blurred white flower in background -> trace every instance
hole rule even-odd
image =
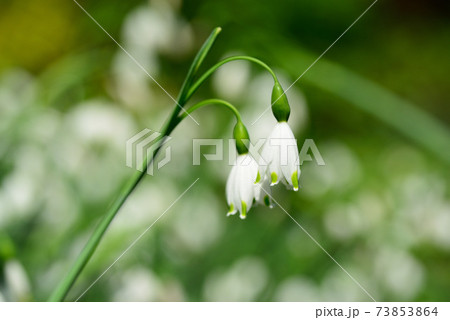
[[[73,108],[64,119],[64,129],[61,138],[57,141],[54,151],[55,158],[59,160],[63,169],[68,171],[75,179],[84,198],[90,201],[101,201],[112,194],[127,175],[128,171],[123,161],[116,160],[124,156],[124,147],[126,142],[136,131],[134,122],[129,115],[114,104],[100,101],[87,101]]]
[[[38,207],[44,203],[42,198],[45,191],[42,187],[46,180],[46,172],[48,168],[47,160],[41,147],[37,144],[27,141],[26,143],[18,144],[9,155],[8,161],[12,161],[13,165],[12,170],[6,173],[0,185],[0,206],[3,210],[0,210],[0,226],[6,227],[9,223],[21,221],[30,217],[35,213]]]
[[[247,61],[233,61],[222,66],[213,74],[212,79],[214,89],[220,96],[227,100],[238,100],[243,98],[244,94],[248,92],[248,88],[250,79],[250,67],[251,63]],[[243,53],[230,52],[225,55],[221,58],[223,59],[230,56],[241,55]]]
[[[46,182],[47,186],[41,195],[44,202],[41,213],[43,227],[48,232],[50,228],[54,234],[54,240],[59,236],[63,237],[67,236],[67,232],[73,229],[73,225],[79,220],[82,207],[76,192],[64,178],[57,174],[48,174]]]
[[[208,276],[205,283],[203,296],[205,301],[253,301],[257,300],[259,296],[267,285],[269,278],[269,273],[264,261],[259,258],[253,257],[243,257],[232,265],[228,270],[216,270],[211,272]]]
[[[26,136],[27,141],[31,142],[40,146],[44,146],[49,147],[49,141],[53,141],[57,135],[59,135],[62,128],[62,123],[64,115],[54,109],[46,108],[34,113],[27,122],[23,129],[24,129],[23,135]]]
[[[0,133],[11,127],[17,119],[15,117],[21,114],[27,109],[34,105],[36,98],[36,91],[37,91],[35,78],[31,74],[24,70],[20,69],[10,69],[2,72],[0,76]]]
[[[310,198],[315,199],[325,195],[326,192],[331,191],[338,193],[342,193],[352,188],[358,182],[362,175],[362,171],[359,160],[351,149],[341,142],[334,141],[330,141],[325,143],[317,143],[317,146],[325,162],[326,166],[319,166],[315,163],[303,163],[303,165],[307,165],[307,169],[303,170],[302,177],[302,194]]]
[[[402,230],[402,239],[397,239],[410,246],[424,241],[433,242],[439,229],[436,229],[436,221],[446,206],[446,190],[445,181],[440,177],[424,173],[414,173],[394,179],[393,186],[397,192],[394,204],[396,208],[395,222],[398,229]],[[444,222],[444,226],[450,227],[450,225],[445,223],[445,219],[439,219]]]
[[[67,259],[73,259],[73,257],[68,258],[67,255],[63,257],[58,257],[58,259],[53,260],[51,264],[39,265],[35,266],[34,274],[39,275],[35,278],[33,278],[33,289],[37,292],[44,293],[45,295],[43,299],[46,299],[51,293],[59,282],[61,278],[61,274],[63,274],[67,271],[69,267]]]
[[[133,235],[140,231],[144,231],[146,227],[155,221],[158,217],[164,213],[179,195],[177,185],[172,181],[160,176],[156,176],[149,179],[144,179],[142,182],[122,208],[122,214],[117,216],[114,223],[111,227],[112,233],[120,233],[126,230],[133,231]],[[159,222],[163,223],[168,218],[165,218]],[[167,211],[167,216],[171,213]]]
[[[160,65],[158,55],[162,53],[174,57],[186,55],[193,47],[193,34],[189,25],[178,16],[169,2],[161,1],[151,1],[149,5],[139,7],[127,15],[122,28],[122,44],[124,48],[154,79],[158,77]],[[115,77],[110,91],[113,96],[117,95],[120,100],[128,106],[155,110],[156,104],[155,98],[163,96],[165,101],[169,101],[159,86],[124,52],[120,50],[116,55],[113,64],[113,73]],[[166,88],[166,84],[161,85]]]
[[[112,278],[112,301],[132,302],[155,301],[185,301],[185,295],[181,286],[175,279],[164,279],[160,278],[147,268],[141,267],[131,267]]]
[[[8,260],[4,265],[4,276],[6,285],[6,289],[11,300],[12,301],[27,301],[31,299],[31,293],[30,282],[27,274],[25,270],[20,262],[16,260]]]
[[[19,221],[28,217],[33,213],[32,210],[35,206],[35,201],[37,201],[37,187],[26,173],[28,172],[18,171],[14,171],[3,180],[0,191],[0,206],[1,210],[0,219],[0,227],[5,227],[10,223],[14,221]]]
[[[323,278],[320,285],[321,291],[322,301],[372,301],[370,297],[344,272],[337,266],[333,266],[330,270]],[[360,282],[360,283],[372,296],[377,297],[377,290],[371,278],[367,272],[361,270],[355,265],[348,266],[346,263],[346,270],[356,279]]]
[[[435,244],[441,248],[446,249],[444,250],[450,251],[450,203],[447,203],[439,208],[437,208],[435,214],[434,219],[430,221],[430,236]]]
[[[379,284],[388,293],[393,296],[393,299],[398,300],[410,301],[415,299],[416,295],[418,294],[424,283],[425,277],[424,269],[418,260],[414,258],[411,254],[406,251],[394,248],[385,247],[375,254],[374,271]]]
[[[357,236],[366,235],[368,236],[372,233],[380,232],[376,228],[381,226],[387,214],[387,210],[383,203],[385,201],[374,192],[367,190],[363,190],[355,195],[355,197],[348,202],[340,202],[328,204],[325,214],[323,222],[328,233],[333,237],[342,241],[350,240]]]
[[[325,217],[324,222],[326,229],[330,235],[340,240],[348,240],[355,236],[359,234],[365,229],[364,226],[365,223],[364,218],[361,213],[355,205],[351,204],[336,204],[328,207]]]
[[[322,301],[321,293],[319,288],[313,281],[308,278],[299,276],[295,276],[286,279],[281,282],[278,286],[274,295],[274,300],[282,302],[295,302]]]
[[[113,285],[112,301],[134,302],[147,301],[157,301],[162,288],[161,282],[156,275],[146,268],[137,267],[135,268],[130,268],[116,275],[117,279],[112,278],[116,285]]]
[[[222,211],[224,204],[219,202],[215,194],[206,188],[198,186],[198,190],[192,190],[192,197],[184,200],[183,204],[174,212],[170,215],[171,224],[169,228],[173,231],[168,237],[172,242],[177,242],[178,250],[183,251],[188,249],[192,252],[197,253],[204,252],[214,244],[223,234],[224,228],[223,217],[216,213]],[[201,196],[202,201],[196,200]]]
[[[118,106],[109,102],[103,101],[90,100],[73,107],[71,111],[66,115],[65,120],[66,124],[65,126],[66,130],[71,130],[74,136],[82,142],[84,147],[97,143],[104,144],[114,148],[118,152],[123,153],[125,143],[132,135],[136,127],[130,115]]]

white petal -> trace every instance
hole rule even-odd
[[[254,187],[256,178],[258,173],[258,165],[254,159],[249,154],[238,156],[237,163],[237,171],[236,184],[237,186],[235,195],[236,199],[240,203],[236,206],[240,212],[241,218],[245,218],[246,214],[252,206],[255,195],[255,191]]]
[[[251,179],[253,183],[257,183],[256,182],[258,178],[260,181],[262,176],[260,175],[258,163],[256,161],[253,157],[251,157],[252,160],[251,165]],[[258,176],[259,174],[259,178]]]
[[[282,177],[282,172],[280,164],[281,158],[280,154],[282,150],[283,145],[282,136],[282,131],[283,127],[282,127],[281,123],[277,123],[274,128],[270,136],[269,137],[267,142],[269,146],[271,154],[271,161],[269,167],[268,175],[271,181],[271,185],[275,185],[279,182]]]
[[[247,164],[245,163],[241,165],[239,169],[240,171],[240,176],[241,182],[239,188],[240,197],[241,203],[241,207],[243,206],[242,202],[246,203],[245,204],[246,214],[252,205],[253,200],[254,196],[254,184],[257,174],[257,166],[254,160],[249,158]],[[249,157],[251,156],[246,155]]]
[[[298,181],[300,173],[299,162],[299,154],[297,145],[295,137],[292,131],[287,123],[283,122],[284,123],[280,123],[281,131],[281,135],[283,143],[281,158],[281,170],[284,178],[288,184],[294,188],[294,190],[298,190]]]
[[[235,202],[235,207],[238,212],[242,212],[241,203],[242,203],[241,198],[241,194],[242,184],[244,180],[243,177],[242,163],[246,160],[244,155],[239,155],[236,160],[236,174],[234,182],[233,195],[232,194],[233,200],[234,204]]]
[[[278,123],[277,123],[274,128],[269,135],[262,149],[260,163],[259,162],[261,177],[263,177],[266,173],[267,169],[270,163],[272,162],[273,158],[277,153],[277,151],[278,147],[272,143],[272,139],[277,140],[279,139],[280,135],[280,127]]]
[[[270,208],[274,207],[272,205],[271,196],[270,179],[266,176],[262,182],[255,185],[255,200],[259,203],[270,207]]]
[[[236,162],[235,164],[232,168],[227,181],[226,186],[226,193],[227,203],[229,207],[230,210],[227,214],[227,216],[235,214],[237,211],[237,204],[235,201],[234,192],[235,194],[236,182],[236,177],[237,169]]]
[[[279,152],[273,158],[269,166],[268,174],[267,174],[270,178],[271,182],[271,186],[278,184],[280,180],[280,177],[282,177],[282,172],[280,166]]]
[[[259,164],[259,170],[261,177],[264,177],[266,173],[268,166],[272,160],[273,155],[273,151],[269,141],[270,141],[270,136],[266,141],[263,147],[260,155]]]
[[[234,171],[235,167],[232,167],[231,171],[228,177],[226,185],[226,194],[227,204],[230,206],[232,203],[232,195],[234,183]]]
[[[239,212],[241,212],[241,199],[240,195],[241,177],[241,172],[239,164],[237,164],[236,167],[236,175],[234,181],[233,189],[232,194],[232,200],[235,205],[235,209]]]

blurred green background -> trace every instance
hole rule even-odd
[[[449,104],[450,7],[448,1],[379,1],[287,93],[292,109],[290,123],[301,146],[305,138],[314,140],[326,164],[319,167],[314,161],[303,163],[300,192],[287,192],[281,185],[274,189],[274,197],[377,301],[449,301],[450,295]],[[174,103],[72,0],[1,0],[0,11],[0,301],[44,301],[72,264],[116,193],[135,170],[125,166],[125,141],[144,128],[158,130]],[[192,138],[231,138],[232,116],[217,107],[193,114],[200,126],[187,118],[174,132],[171,140],[172,162],[151,176],[146,177],[119,214],[82,275],[67,298],[74,301],[198,176],[199,182],[160,219],[139,242],[82,297],[83,301],[369,301],[368,296],[279,208],[253,207],[246,221],[226,216],[225,183],[230,168],[226,161],[202,161],[200,166],[192,166]],[[231,54],[248,54],[261,59],[274,68],[286,89],[372,2],[355,0],[239,1],[135,1],[78,1],[175,98],[197,49],[215,26],[224,28],[202,69]],[[269,104],[272,81],[267,73],[244,62],[235,62],[222,68],[196,95],[194,99],[221,97],[239,106],[253,139],[265,137],[274,123],[269,111],[251,127],[250,125]]]

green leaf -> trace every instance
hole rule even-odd
[[[194,59],[191,65],[187,75],[184,83],[183,83],[178,101],[180,105],[184,105],[187,101],[185,100],[188,92],[192,84],[193,80],[205,58],[210,50],[218,35],[221,31],[221,27],[216,27],[211,33],[207,40],[206,40]]]

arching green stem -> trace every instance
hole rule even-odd
[[[180,121],[187,117],[189,113],[190,114],[196,110],[202,107],[209,105],[221,105],[227,108],[233,112],[238,122],[242,122],[241,116],[239,112],[233,105],[226,101],[219,99],[207,99],[195,104],[187,109],[186,109],[185,113],[181,114],[179,117]]]
[[[250,139],[247,129],[243,123],[241,116],[238,110],[230,103],[226,101],[219,99],[208,99],[200,102],[194,105],[187,109],[185,113],[179,116],[180,121],[187,117],[189,114],[202,107],[210,105],[220,105],[225,107],[232,111],[236,118],[236,124],[233,131],[233,136],[236,142],[236,148],[239,154],[243,154],[248,152],[248,146]]]
[[[256,58],[248,56],[233,56],[220,61],[204,73],[190,88],[186,96],[186,99],[189,99],[207,79],[219,68],[225,64],[234,61],[243,60],[252,62],[264,68],[270,73],[273,78],[275,83],[278,83],[278,79],[276,75],[272,69],[266,64],[260,60]]]

